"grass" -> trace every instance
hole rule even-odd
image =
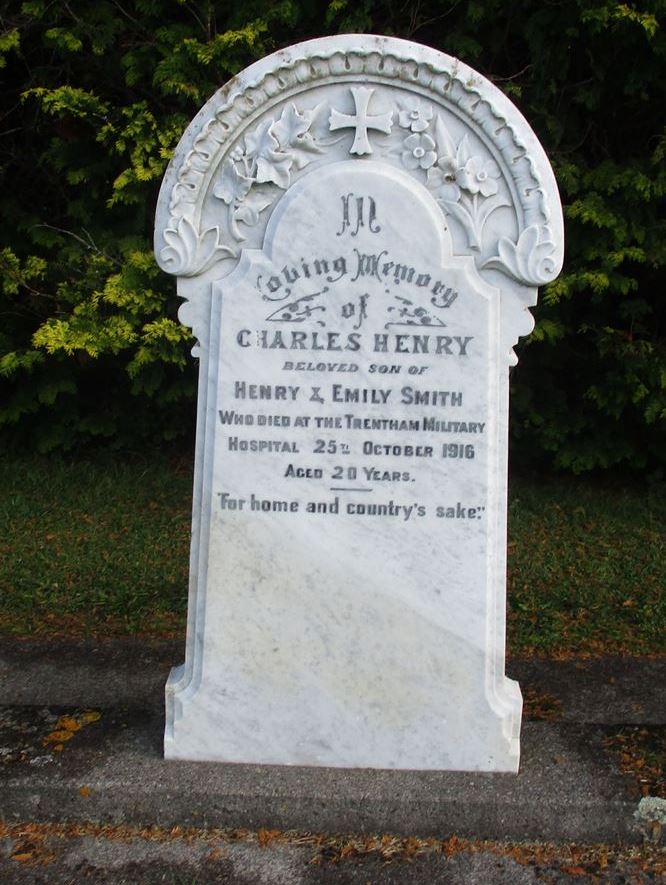
[[[69,463],[38,458],[6,460],[0,468],[0,629],[17,634],[98,633],[158,633],[181,628],[186,610],[192,476],[190,466],[159,457],[144,461],[124,462],[101,460]]]
[[[156,455],[150,459],[74,461],[32,458],[6,458],[0,467],[0,631],[20,635],[164,635],[184,631],[187,591],[192,463]],[[572,479],[512,483],[509,513],[509,594],[508,647],[512,654],[543,653],[554,655],[615,653],[652,654],[664,651],[666,559],[663,554],[666,501],[662,488],[619,487]]]
[[[664,652],[666,569],[665,545],[666,499],[663,486],[627,487],[568,478],[530,483],[523,481],[512,484],[509,509],[509,600],[508,631],[509,647],[516,652],[589,653],[609,652],[643,654]]]

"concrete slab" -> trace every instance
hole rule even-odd
[[[169,665],[181,659],[178,644],[130,642],[78,644],[3,642],[1,658],[0,720],[4,723],[0,750],[0,818],[4,820],[77,821],[182,826],[367,833],[386,832],[408,836],[461,837],[493,839],[639,843],[644,836],[634,817],[638,802],[602,742],[616,724],[663,721],[665,707],[658,699],[663,660],[561,663],[513,661],[511,671],[528,688],[557,696],[562,706],[557,719],[523,723],[521,771],[518,775],[433,772],[347,770],[172,762],[162,760],[163,684]],[[51,737],[62,714],[78,715],[88,707],[101,713],[99,720],[82,725],[60,745]]]
[[[0,636],[0,704],[55,705],[103,705],[143,704],[154,709],[162,709],[165,683],[170,668],[184,661],[184,640],[147,640],[132,638],[107,641],[65,641],[21,640]],[[575,722],[602,724],[663,724],[666,713],[666,658],[628,658],[615,656],[601,659],[578,659],[563,661],[511,658],[507,665],[507,675],[518,680],[524,690],[550,694],[560,704],[562,719]]]
[[[642,657],[632,658],[614,656],[594,659],[577,659],[562,661],[535,658],[510,660],[507,666],[507,674],[518,680],[524,689],[552,695],[560,704],[562,718],[566,721],[612,725],[647,724],[662,725],[666,719],[666,657]]]
[[[634,817],[637,801],[628,797],[624,783],[602,746],[604,730],[561,723],[527,723],[523,734],[524,758],[519,776],[430,772],[361,771],[165,762],[161,757],[162,717],[137,709],[104,709],[100,720],[81,729],[56,752],[52,741],[43,747],[43,741],[57,726],[57,713],[77,711],[45,708],[32,712],[29,728],[34,749],[0,768],[0,817],[5,820],[86,821],[174,826],[292,829],[325,832],[390,832],[395,834],[446,837],[452,834],[476,838],[569,841],[641,841]],[[14,721],[27,711],[4,708],[3,716],[14,713]],[[13,730],[26,747],[20,728]]]

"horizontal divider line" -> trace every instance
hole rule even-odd
[[[374,490],[371,488],[358,488],[336,487],[331,487],[330,490],[333,491],[340,491],[363,492],[371,492]]]

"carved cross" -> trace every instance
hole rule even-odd
[[[355,128],[355,138],[349,153],[360,155],[371,154],[372,150],[368,137],[368,130],[372,129],[388,134],[391,130],[393,113],[391,112],[375,115],[368,115],[368,105],[374,89],[362,87],[350,87],[355,105],[355,115],[351,116],[332,109],[329,119],[329,127],[331,131],[344,128]]]

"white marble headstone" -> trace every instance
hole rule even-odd
[[[562,265],[562,211],[552,171],[538,141],[518,110],[493,85],[457,60],[417,44],[386,38],[353,35],[315,40],[280,51],[247,69],[213,96],[187,129],[166,174],[157,213],[156,252],[161,267],[178,277],[182,321],[194,331],[200,374],[186,661],[168,679],[165,754],[168,758],[353,767],[514,771],[518,770],[521,691],[504,673],[508,373],[517,339],[531,330],[538,286],[553,279]]]

